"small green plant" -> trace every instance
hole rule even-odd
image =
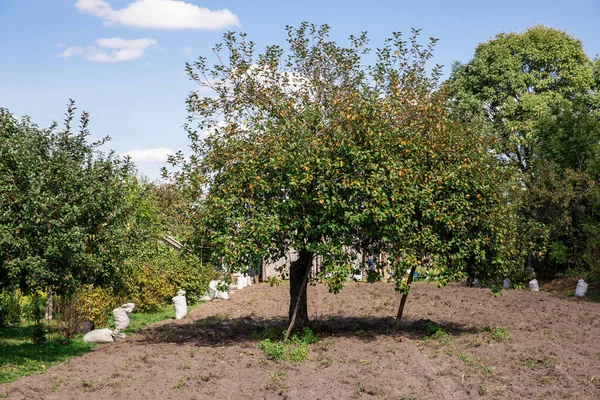
[[[434,323],[429,323],[427,326],[427,333],[430,338],[435,339],[439,339],[448,335],[446,331],[439,325]]]
[[[251,334],[251,338],[256,340],[256,339],[260,340],[269,339],[272,341],[274,341],[281,337],[280,333],[275,329],[271,327],[270,327],[258,332],[254,332]]]
[[[268,358],[274,361],[289,361],[295,363],[301,362],[305,360],[308,354],[306,346],[310,344],[318,343],[319,339],[309,328],[305,328],[300,336],[296,334],[292,335],[291,338],[286,341],[276,341],[277,336],[276,331],[267,329],[254,336],[257,337],[262,337],[269,336],[260,342],[259,346]]]
[[[493,373],[493,369],[489,367],[485,366],[485,365],[478,361],[474,361],[467,356],[466,354],[461,352],[458,357],[461,361],[462,361],[468,366],[473,367],[478,369],[482,372],[487,375],[489,375]]]
[[[486,395],[488,391],[487,390],[483,385],[480,385],[478,390],[478,394],[481,396],[482,396]]]
[[[176,382],[173,387],[174,389],[178,389],[183,387],[186,385],[186,381],[184,376],[181,376]]]
[[[536,370],[540,368],[541,367],[550,368],[553,366],[552,362],[548,357],[544,356],[545,357],[523,357],[521,360],[521,365],[527,366],[528,369],[532,370]]]
[[[487,325],[482,328],[482,331],[490,334],[489,340],[487,341],[493,340],[499,342],[506,340],[511,337],[510,336],[508,328],[498,327],[491,327]]]
[[[509,328],[494,327],[492,330],[491,335],[491,339],[499,342],[508,339],[510,336],[508,329]]]
[[[267,357],[275,361],[279,361],[285,359],[286,347],[284,343],[280,342],[274,342],[269,339],[265,339],[260,342],[260,347],[263,351]]]
[[[272,276],[268,278],[268,282],[271,287],[280,285],[282,280],[279,276]]]

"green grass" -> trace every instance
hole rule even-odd
[[[258,345],[268,358],[274,361],[288,361],[294,363],[299,363],[305,360],[308,356],[307,345],[319,342],[319,338],[315,335],[311,329],[305,328],[300,336],[294,334],[286,341],[277,341],[277,331],[266,329],[259,333],[253,335],[253,338],[265,338]]]
[[[21,377],[45,371],[50,367],[74,357],[81,356],[93,349],[97,344],[83,342],[81,337],[71,340],[65,340],[55,333],[49,334],[47,342],[36,344],[32,343],[33,331],[33,325],[30,321],[0,328],[0,385],[15,381]],[[131,313],[130,318],[130,325],[123,333],[131,334],[150,324],[174,317],[173,306],[168,306],[157,311],[144,313]],[[196,306],[188,306],[188,310],[195,308]],[[108,326],[112,326],[111,319]]]
[[[85,343],[81,339],[71,340],[62,340],[55,335],[45,342],[37,344],[32,343],[33,327],[32,323],[23,323],[0,329],[0,383],[2,384],[14,381],[21,377],[44,371],[54,365],[76,356],[80,356],[90,351],[96,345],[92,343]]]

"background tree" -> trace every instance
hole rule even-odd
[[[519,204],[521,247],[529,249],[528,264],[535,266],[540,276],[550,278],[569,269],[588,274],[594,268],[591,255],[600,246],[600,237],[597,229],[598,167],[600,132],[598,60],[591,60],[584,52],[580,41],[564,32],[537,25],[521,33],[498,34],[494,39],[476,46],[474,58],[466,64],[455,64],[449,82],[458,112],[467,120],[474,115],[484,115],[498,139],[495,149],[521,173],[521,184],[524,189],[512,202]]]
[[[244,34],[226,33],[223,44],[214,47],[219,63],[209,69],[203,57],[186,69],[194,82],[214,90],[214,96],[204,97],[193,91],[188,99],[190,117],[188,126],[192,155],[187,162],[181,153],[170,161],[183,168],[173,175],[197,203],[195,222],[228,268],[244,270],[256,256],[277,258],[294,248],[300,254],[290,267],[290,316],[301,327],[309,321],[306,303],[306,277],[314,254],[323,256],[322,277],[335,293],[353,271],[351,260],[361,250],[373,255],[385,250],[395,271],[397,288],[407,294],[410,284],[402,275],[429,259],[427,266],[436,270],[443,284],[450,275],[464,273],[469,264],[483,276],[494,276],[503,258],[509,267],[509,236],[503,230],[501,203],[505,170],[488,151],[490,136],[475,123],[470,128],[447,112],[445,93],[438,92],[439,66],[429,73],[426,64],[431,57],[435,39],[426,48],[418,43],[418,30],[406,42],[398,32],[376,52],[376,62],[368,66],[363,56],[369,52],[366,34],[350,37],[348,48],[329,40],[329,27],[302,24],[296,29],[287,27],[289,52],[278,46],[270,46],[258,57]]]
[[[64,130],[57,132],[55,125],[48,129],[40,129],[27,118],[17,120],[5,109],[0,110],[0,282],[4,287],[20,288],[26,293],[50,287],[59,293],[69,293],[82,284],[103,284],[119,280],[122,261],[127,250],[123,239],[128,233],[127,221],[133,209],[132,202],[127,200],[130,195],[133,166],[129,161],[101,153],[99,148],[107,139],[92,143],[88,142],[88,114],[82,113],[78,134],[72,131],[75,108],[72,101],[67,110]]]
[[[562,31],[540,25],[528,29],[521,33],[499,33],[495,38],[476,47],[474,58],[465,64],[455,63],[448,83],[452,88],[454,97],[467,118],[475,113],[483,115],[489,120],[498,139],[498,151],[524,172],[530,171],[536,144],[546,127],[540,121],[550,116],[558,105],[562,107],[595,90],[597,82],[594,76],[594,64],[585,53],[579,40]]]

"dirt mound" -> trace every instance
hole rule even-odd
[[[600,399],[600,304],[549,293],[509,290],[496,297],[488,290],[451,286],[441,289],[429,284],[417,283],[408,300],[402,334],[394,338],[389,333],[399,300],[391,284],[349,284],[340,295],[332,295],[321,285],[309,288],[309,312],[321,341],[309,346],[308,359],[298,364],[269,361],[258,346],[254,333],[268,328],[285,329],[289,297],[288,286],[255,285],[238,292],[228,301],[220,300],[201,305],[184,320],[162,322],[112,345],[102,345],[89,354],[49,369],[46,373],[25,378],[6,386],[8,398],[23,399],[172,399],[356,399],[365,398],[400,399],[460,399],[481,397],[504,399]]]

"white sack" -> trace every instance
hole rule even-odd
[[[582,279],[580,279],[577,284],[575,292],[575,297],[579,297],[580,298],[584,297],[588,289],[588,284]]]
[[[112,335],[112,330],[108,328],[93,330],[84,335],[83,340],[84,342],[103,343],[110,343],[115,341]]]
[[[535,279],[534,279],[529,282],[529,288],[531,292],[539,292],[539,285],[537,280]]]
[[[503,281],[503,288],[505,289],[509,289],[510,287],[511,282],[508,278]]]
[[[117,332],[121,330],[126,329],[129,325],[130,321],[128,315],[128,314],[132,312],[135,307],[135,303],[127,303],[113,310],[114,324]]]
[[[175,319],[183,319],[187,314],[188,309],[187,308],[187,303],[185,295],[186,291],[181,290],[179,292],[178,290],[178,295],[172,298],[173,306],[174,304],[175,314]]]

